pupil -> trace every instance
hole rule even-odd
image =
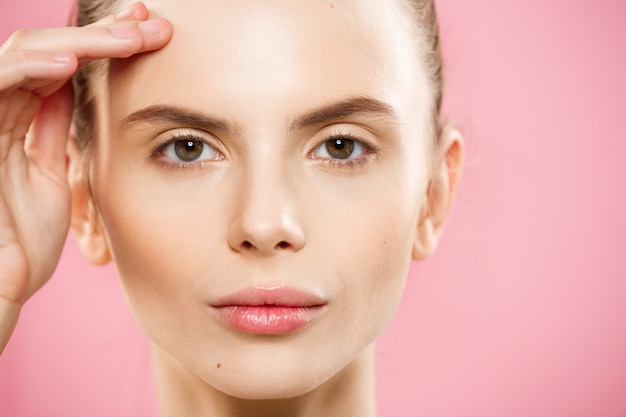
[[[354,149],[354,141],[349,139],[344,139],[338,138],[326,141],[326,149],[328,153],[332,158],[339,159],[345,159],[349,158],[352,154]]]
[[[203,144],[201,141],[187,140],[181,140],[174,143],[174,150],[177,157],[184,161],[189,162],[193,161],[197,159],[201,156],[203,149]]]

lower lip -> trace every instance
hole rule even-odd
[[[291,332],[303,327],[311,321],[323,306],[300,307],[276,306],[272,305],[264,305],[260,306],[232,306],[214,307],[220,317],[233,327],[244,332],[259,334],[282,334]]]

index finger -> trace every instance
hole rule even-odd
[[[172,36],[172,26],[166,18],[158,18],[140,21],[117,21],[109,26],[100,26],[92,25],[81,27],[68,27],[37,29],[25,29],[14,33],[4,46],[5,50],[37,50],[52,53],[73,53],[81,64],[95,59],[110,58],[125,58],[135,54],[158,49],[164,46]]]

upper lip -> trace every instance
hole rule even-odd
[[[215,307],[240,306],[270,306],[293,307],[313,307],[323,305],[327,303],[320,297],[310,292],[287,286],[266,287],[252,286],[237,291],[219,299],[210,306]]]

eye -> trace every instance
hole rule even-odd
[[[171,162],[182,165],[199,162],[213,160],[221,160],[222,156],[212,147],[202,140],[192,136],[183,136],[185,137],[175,138],[161,147],[158,152]]]
[[[333,137],[320,144],[313,152],[313,155],[317,158],[336,160],[353,160],[364,156],[368,154],[369,150],[367,146],[360,142],[345,136],[339,136]]]

